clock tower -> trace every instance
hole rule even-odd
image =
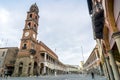
[[[32,5],[31,6],[28,12],[27,11],[27,16],[25,21],[25,25],[23,30],[23,34],[21,40],[20,47],[17,58],[15,65],[14,73],[13,76],[24,76],[33,75],[33,70],[34,60],[33,58],[36,53],[37,41],[37,34],[38,28],[39,14],[38,16],[39,10],[36,4],[36,3]]]
[[[36,4],[37,3],[33,4],[30,8],[30,9],[27,13],[27,17],[25,22],[25,26],[23,30],[23,33],[21,41],[20,50],[21,51],[26,51],[31,49],[35,49],[36,45],[35,47],[35,43],[37,42],[37,37],[38,23],[39,15],[38,14],[39,10]]]

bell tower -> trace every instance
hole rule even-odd
[[[25,21],[25,25],[23,30],[23,34],[21,39],[20,48],[18,53],[17,58],[15,65],[15,67],[14,71],[13,76],[26,76],[33,75],[34,59],[34,55],[36,54],[37,40],[38,23],[39,19],[39,14],[38,16],[39,10],[36,4],[36,3],[32,5],[31,6],[28,12],[27,11],[27,16]]]
[[[36,3],[32,5],[31,6],[28,12],[27,13],[27,17],[25,21],[25,25],[23,31],[23,33],[20,46],[20,52],[22,50],[23,51],[33,49],[35,49],[36,46],[35,45],[36,41],[37,43],[37,38],[38,24],[39,15],[38,14],[39,10],[36,4]]]

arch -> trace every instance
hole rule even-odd
[[[117,29],[114,17],[113,8],[114,0],[105,0],[106,12],[106,19],[107,19],[109,24],[111,25],[109,26],[112,32],[113,33],[118,31],[118,29]]]
[[[35,16],[35,19],[38,20],[37,16]]]
[[[38,72],[37,69],[38,71],[38,66],[37,62],[34,62],[33,74],[36,75],[38,74]]]
[[[18,76],[20,76],[22,74],[23,66],[23,62],[20,62],[19,65],[18,74],[19,72]]]
[[[28,44],[24,43],[22,49],[27,49],[27,45]]]
[[[19,65],[23,65],[23,62],[20,62]]]
[[[41,63],[40,66],[40,74],[43,74],[44,67],[44,63]]]
[[[33,65],[31,64],[33,63],[29,63],[29,66]]]
[[[29,17],[32,18],[33,15],[31,13]]]
[[[36,30],[36,25],[35,23],[33,29]]]
[[[30,28],[31,24],[31,23],[30,21],[27,25],[27,28]]]

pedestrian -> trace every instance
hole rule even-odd
[[[95,73],[91,72],[92,79],[94,79],[94,74]]]
[[[38,78],[39,75],[37,71],[36,75]]]

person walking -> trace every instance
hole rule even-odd
[[[95,73],[91,72],[92,79],[94,79],[94,74]]]

